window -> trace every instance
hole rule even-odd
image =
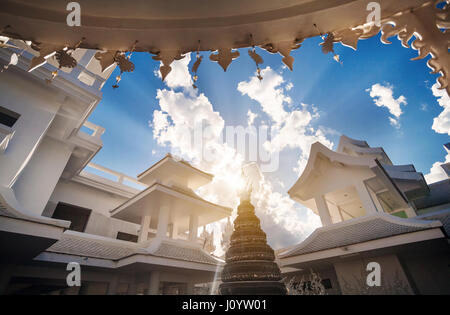
[[[136,235],[126,233],[122,232],[119,232],[118,231],[116,239],[126,241],[133,242],[137,243],[138,241],[138,236]]]
[[[20,116],[20,114],[14,112],[6,108],[0,106],[0,124],[7,125],[5,126],[11,127],[14,125],[19,118]]]
[[[60,202],[57,206],[52,216],[52,218],[69,221],[71,221],[71,224],[69,228],[71,230],[80,232],[84,232],[86,228],[90,215],[92,211],[88,209]]]

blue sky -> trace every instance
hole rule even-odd
[[[415,50],[403,48],[398,40],[394,40],[392,45],[384,45],[376,38],[360,41],[357,52],[337,44],[336,51],[344,62],[342,66],[320,51],[321,38],[313,38],[305,41],[300,49],[291,52],[295,58],[294,71],[284,70],[283,75],[286,80],[293,83],[295,87],[289,92],[295,107],[301,103],[312,104],[320,111],[320,117],[312,124],[325,127],[358,139],[366,139],[371,146],[383,146],[395,164],[414,163],[418,171],[428,172],[434,162],[444,160],[446,153],[441,146],[450,140],[447,134],[438,134],[431,129],[434,119],[442,111],[431,91],[431,86],[436,82],[436,75],[431,75],[425,61],[409,61],[418,54]],[[107,129],[103,137],[104,147],[93,161],[134,176],[162,157],[168,150],[158,146],[153,139],[152,129],[147,125],[152,119],[153,111],[159,107],[155,98],[157,89],[166,87],[153,73],[159,66],[147,53],[136,53],[132,59],[136,66],[135,73],[125,74],[118,90],[111,87],[117,71],[113,74],[103,90],[104,97],[88,120]],[[232,63],[225,73],[217,64],[209,61],[207,52],[199,71],[199,90],[209,98],[215,110],[220,112],[227,125],[246,125],[248,109],[257,112],[255,102],[237,91],[237,84],[253,76],[255,65],[244,50],[240,50],[241,56]],[[377,83],[389,83],[394,86],[394,97],[404,95],[408,103],[401,118],[401,129],[397,130],[389,124],[387,109],[375,106],[366,89]],[[281,57],[258,49],[265,62],[262,67],[269,65],[274,69],[282,69]],[[329,136],[336,145],[338,141],[338,134]],[[153,155],[151,150],[156,150],[157,154]]]
[[[323,136],[336,147],[341,134],[358,139],[364,139],[372,146],[382,146],[395,164],[414,164],[417,170],[427,174],[434,163],[445,160],[447,155],[442,145],[450,141],[448,133],[438,133],[432,129],[433,119],[439,116],[443,110],[431,89],[438,77],[431,74],[425,60],[411,61],[417,54],[416,50],[403,48],[396,38],[391,45],[383,45],[377,36],[367,40],[359,41],[357,51],[339,44],[334,46],[342,61],[342,65],[334,61],[331,55],[323,55],[319,44],[322,40],[318,38],[306,39],[301,48],[291,53],[295,59],[293,72],[283,67],[280,54],[273,55],[258,48],[257,52],[264,58],[262,69],[269,67],[273,76],[280,76],[283,81],[283,94],[292,100],[283,104],[287,112],[306,109],[313,117],[306,127],[322,131]],[[171,89],[154,74],[160,63],[152,60],[150,54],[136,53],[131,57],[136,66],[135,72],[123,74],[119,89],[112,89],[117,69],[103,89],[103,99],[88,120],[107,129],[103,137],[104,146],[94,159],[95,163],[135,176],[163,157],[170,149],[158,144],[149,125],[154,119],[154,111],[161,111],[161,99],[156,98],[158,90],[173,90],[179,93],[187,93],[182,87]],[[258,115],[254,122],[257,127],[263,123],[272,126],[275,121],[262,109],[261,102],[241,93],[238,89],[239,82],[249,82],[255,75],[255,65],[247,53],[247,49],[240,49],[241,56],[232,63],[226,72],[216,63],[209,60],[209,53],[202,51],[203,61],[199,69],[198,94],[203,93],[227,126],[247,125],[247,114],[249,110]],[[310,153],[302,151],[300,147],[283,147],[280,152],[280,167],[275,173],[263,174],[273,186],[272,191],[284,195],[298,177],[298,173],[294,171],[301,155]],[[392,89],[394,100],[405,98],[407,104],[400,106],[402,114],[396,117],[397,127],[391,124],[388,118],[393,116],[386,107],[376,106],[369,91],[375,84]],[[196,57],[192,54],[189,70]]]

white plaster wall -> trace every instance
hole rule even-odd
[[[307,197],[311,197],[322,195],[350,186],[354,186],[362,182],[375,176],[375,175],[371,170],[366,167],[359,168],[355,167],[350,168],[345,166],[341,167],[331,166],[333,165],[328,165],[323,169],[326,169],[326,175],[318,177],[309,184],[307,194],[306,192]],[[329,162],[325,162],[323,163],[332,164]]]
[[[351,259],[340,262],[334,263],[335,270],[339,283],[342,294],[414,294],[405,274],[398,260],[397,256],[393,255],[387,255],[370,258]],[[366,283],[369,272],[366,269],[369,262],[377,262],[381,268],[381,287],[368,287]]]
[[[140,225],[113,218],[107,217],[101,214],[96,212],[92,212],[89,219],[88,223],[86,227],[85,233],[103,236],[107,237],[116,238],[118,232],[126,233],[134,235],[138,235],[140,227]]]
[[[110,211],[128,200],[127,198],[110,193],[88,186],[68,180],[60,180],[50,198],[46,215],[51,216],[57,204],[62,202],[90,209],[92,212],[85,230],[86,233],[116,238],[118,231],[130,234],[137,235],[140,228],[140,225],[116,219],[110,217]]]
[[[6,151],[3,155],[0,155],[0,184],[6,186],[10,186],[18,173],[23,169],[30,157],[34,149],[42,138],[43,135],[52,121],[61,104],[61,97],[52,89],[41,84],[38,84],[33,80],[18,73],[15,69],[11,68],[7,72],[0,76],[0,105],[20,114],[21,116],[12,129],[15,130],[15,134]]]
[[[41,215],[63,171],[72,152],[71,147],[53,139],[46,137],[41,143],[13,187],[18,202],[26,209],[38,215]]]
[[[86,208],[91,209],[96,212],[104,215],[108,217],[110,216],[109,211],[124,203],[128,199],[108,192],[85,185],[68,180],[61,179],[56,186],[54,191],[50,198],[50,201],[55,203],[62,202],[75,205]]]

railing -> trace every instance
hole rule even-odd
[[[87,170],[90,168],[106,174],[111,176],[108,177],[104,176],[102,176],[106,179],[111,180],[119,184],[128,186],[132,188],[140,190],[144,189],[148,186],[138,181],[134,178],[119,172],[110,169],[97,164],[91,162],[87,166],[83,171],[83,172],[92,173]],[[95,173],[92,174],[102,177],[97,171],[96,175]]]
[[[88,67],[91,62],[99,63],[99,61],[95,59],[96,50],[85,50],[84,53],[76,57],[77,61],[77,65],[74,69],[64,68],[59,72],[58,76],[73,82],[82,83],[84,86],[97,91],[101,90],[108,78],[103,75],[103,73],[95,73],[89,70]],[[39,55],[39,53],[28,46],[23,42],[19,40],[9,40],[8,38],[4,37],[2,41],[16,47],[7,49],[10,53],[16,52],[17,53],[24,49],[27,51],[22,54],[22,58],[29,59]],[[59,68],[59,64],[51,57],[46,59],[45,65],[41,65],[49,71],[53,71]],[[100,63],[98,68],[100,69]]]
[[[105,130],[105,128],[94,124],[88,121],[85,121],[83,125],[83,127],[84,127],[92,131],[93,132],[89,135],[93,138],[97,140],[101,140],[101,136],[104,134]]]

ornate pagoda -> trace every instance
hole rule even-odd
[[[285,284],[281,280],[281,273],[279,268],[275,261],[275,257],[273,249],[267,244],[266,235],[260,226],[260,220],[255,214],[255,209],[250,200],[250,191],[241,196],[241,200],[238,210],[238,215],[234,223],[235,228],[231,237],[230,246],[226,253],[226,264],[223,269],[221,278],[222,282],[219,289],[220,294],[225,295],[282,295],[286,294]]]

